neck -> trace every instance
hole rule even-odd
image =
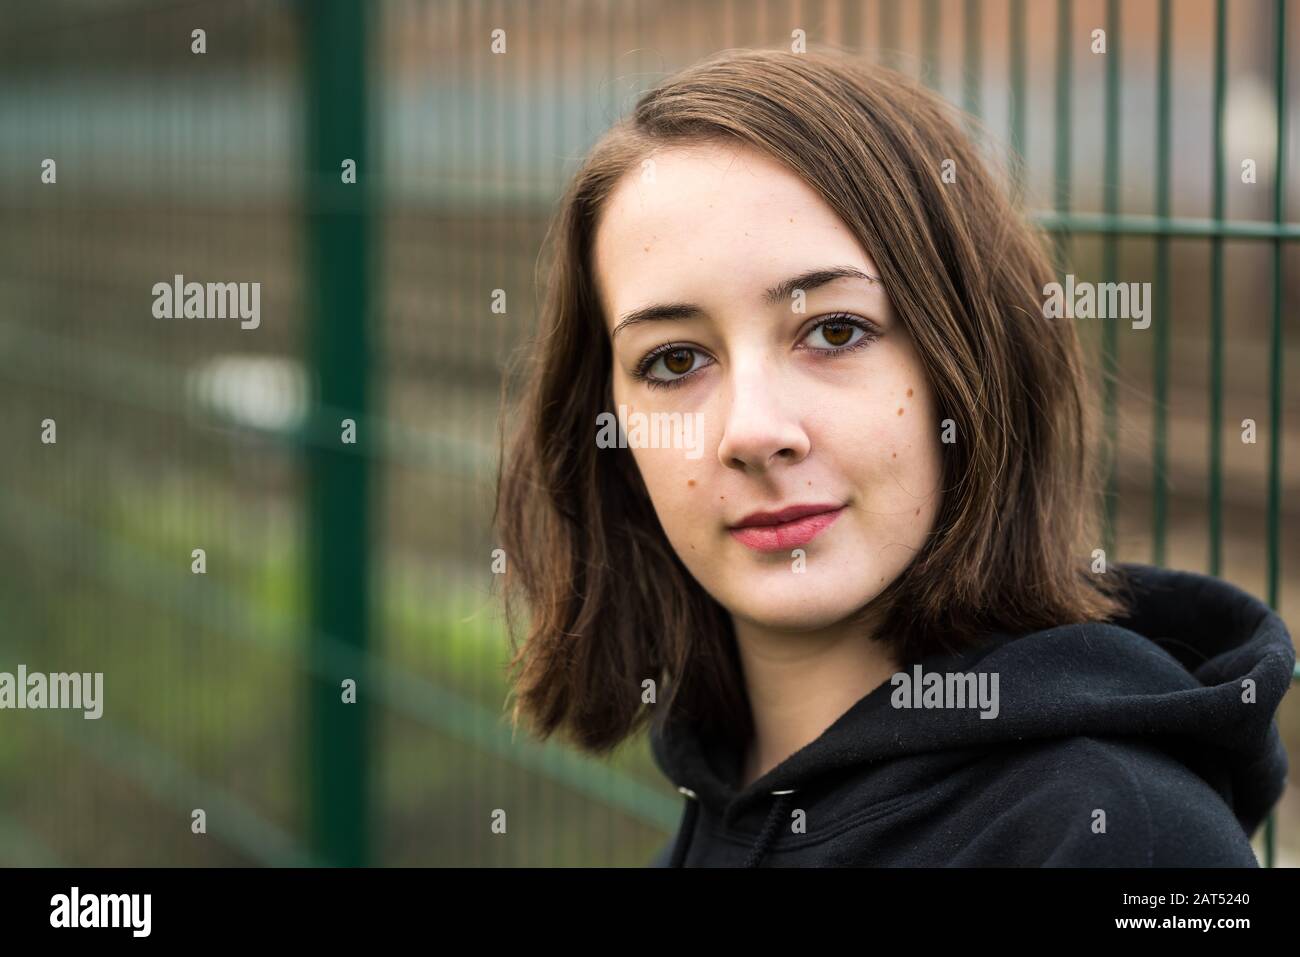
[[[735,633],[752,713],[754,732],[742,757],[739,787],[745,788],[819,736],[860,699],[888,681],[901,667],[882,643],[872,640],[870,629],[840,625],[814,631],[800,632],[768,628],[735,618]]]

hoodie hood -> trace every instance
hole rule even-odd
[[[1224,800],[1247,835],[1252,835],[1282,793],[1289,766],[1273,717],[1294,673],[1295,651],[1283,622],[1264,603],[1224,581],[1200,574],[1128,564],[1119,566],[1130,586],[1130,614],[1114,621],[1061,626],[1018,636],[995,632],[980,646],[955,654],[938,654],[907,662],[899,675],[865,695],[820,735],[744,789],[737,789],[739,754],[714,742],[700,727],[670,720],[651,726],[651,750],[657,765],[687,800],[669,865],[682,866],[702,807],[728,826],[767,807],[763,826],[751,843],[748,865],[757,866],[774,843],[791,796],[813,789],[831,789],[852,770],[930,754],[929,771],[901,770],[892,785],[915,789],[944,770],[943,754],[1008,743],[1082,737],[1139,739],[1171,755],[1205,779]],[[976,671],[990,676],[995,708],[959,707],[922,707],[915,679],[927,673],[952,674]],[[886,801],[899,795],[886,788],[874,797]]]

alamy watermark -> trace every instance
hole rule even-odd
[[[596,443],[599,448],[664,448],[687,449],[686,459],[700,459],[703,453],[703,413],[628,412],[626,405],[620,404],[617,413],[601,412],[596,417],[597,430]]]
[[[0,671],[0,709],[84,709],[84,719],[97,719],[102,716],[103,700],[103,673],[48,673],[34,672],[29,674],[25,665],[19,664],[16,674]]]
[[[1090,319],[1130,319],[1132,328],[1145,329],[1150,326],[1151,286],[1150,282],[1111,283],[1076,282],[1074,274],[1066,274],[1065,283],[1051,282],[1043,286],[1043,314],[1045,318]]]
[[[890,682],[895,689],[891,696],[891,705],[897,709],[932,709],[980,708],[980,719],[996,718],[1000,710],[998,693],[999,673],[924,672],[919,664],[914,666],[912,674],[900,672],[893,675]]]
[[[94,894],[81,892],[79,887],[74,885],[68,894],[54,894],[50,900],[51,912],[49,920],[51,928],[129,928],[135,938],[148,937],[151,932],[151,893]]]
[[[155,318],[189,318],[212,319],[239,318],[241,329],[257,329],[260,324],[260,282],[185,282],[182,274],[176,274],[172,282],[156,282],[151,289],[154,297],[152,312]]]

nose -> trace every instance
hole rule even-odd
[[[731,403],[724,433],[718,448],[719,461],[727,468],[764,472],[781,460],[793,465],[804,459],[810,450],[810,440],[799,420],[785,401],[787,394],[776,376],[766,374],[762,364],[757,364],[745,370],[734,368],[731,386]]]

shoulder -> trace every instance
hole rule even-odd
[[[1203,778],[1172,756],[1139,739],[1079,736],[1043,742],[1024,742],[1020,748],[996,749],[987,760],[996,764],[1001,801],[982,840],[1002,841],[1009,847],[1005,863],[1022,866],[1122,867],[1254,867],[1259,865],[1246,834],[1225,800]]]

